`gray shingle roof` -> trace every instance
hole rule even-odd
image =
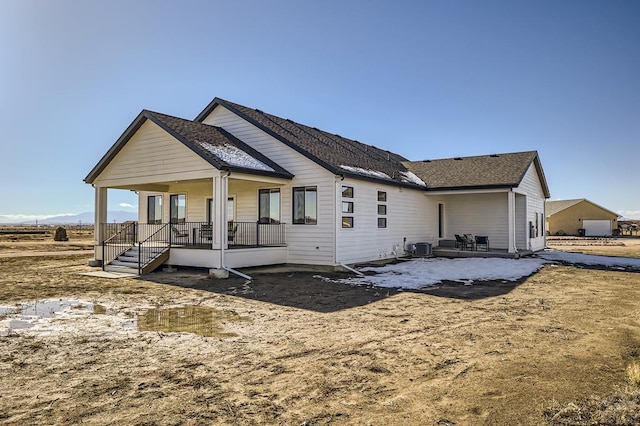
[[[397,184],[413,187],[420,186],[405,178],[401,172],[408,172],[403,163],[407,159],[395,153],[377,148],[366,144],[270,114],[221,99],[216,97],[194,120],[199,121],[204,120],[216,106],[221,105],[235,113],[264,131],[317,163],[331,172],[338,175],[342,174],[365,179],[393,181]]]
[[[497,188],[515,187],[519,185],[530,165],[535,162],[538,173],[546,196],[548,197],[549,193],[539,160],[538,155],[536,151],[523,152],[431,160],[404,162],[405,166],[424,181],[429,189],[436,190]]]
[[[203,124],[204,120],[219,104],[336,175],[345,175],[361,179],[378,181],[425,190],[442,190],[516,187],[520,184],[529,166],[534,162],[546,197],[550,195],[537,152],[533,151],[517,153],[424,161],[409,161],[400,155],[353,140],[221,99],[216,98],[192,121],[146,110],[141,112],[84,180],[91,184],[146,120],[151,120],[218,169],[229,170],[262,175],[292,178],[292,174],[222,128]]]
[[[578,199],[563,200],[549,201],[545,201],[545,208],[546,216],[549,216],[558,212],[566,209],[585,200],[586,199],[582,198]]]

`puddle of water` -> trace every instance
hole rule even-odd
[[[174,332],[183,332],[192,333],[207,337],[237,337],[236,333],[224,333],[223,328],[224,322],[236,322],[247,321],[248,317],[242,317],[233,312],[215,309],[209,307],[193,306],[168,308],[151,309],[139,315],[137,319],[138,331],[145,331]]]

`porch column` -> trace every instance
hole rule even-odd
[[[507,193],[508,199],[508,253],[517,253],[516,242],[516,228],[515,224],[516,220],[516,215],[515,208],[516,210],[515,199],[515,193],[511,190]]]
[[[102,247],[101,245],[104,238],[102,224],[107,222],[107,187],[95,187],[94,210],[94,256],[96,260],[102,260]]]

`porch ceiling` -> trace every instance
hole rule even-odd
[[[201,185],[212,185],[212,178],[200,178],[194,179],[177,180],[145,183],[140,183],[124,185],[109,185],[108,188],[136,191],[163,192],[170,192],[184,186]],[[267,183],[279,186],[285,185],[291,181],[287,179],[236,173],[232,173],[229,177],[229,181],[247,181],[259,183]]]
[[[196,179],[173,181],[168,181],[148,183],[141,183],[126,185],[120,185],[108,186],[108,188],[129,190],[136,191],[163,192],[168,192],[177,185],[188,185],[207,184],[211,185],[212,178],[199,178],[201,179]]]

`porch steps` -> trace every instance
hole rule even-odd
[[[107,265],[106,264],[103,270],[113,272],[124,272],[138,275],[139,259],[142,264],[142,274],[149,273],[156,269],[166,261],[169,257],[169,246],[161,246],[149,248],[144,254],[142,258],[139,258],[140,254],[139,247],[136,245],[120,255]]]

